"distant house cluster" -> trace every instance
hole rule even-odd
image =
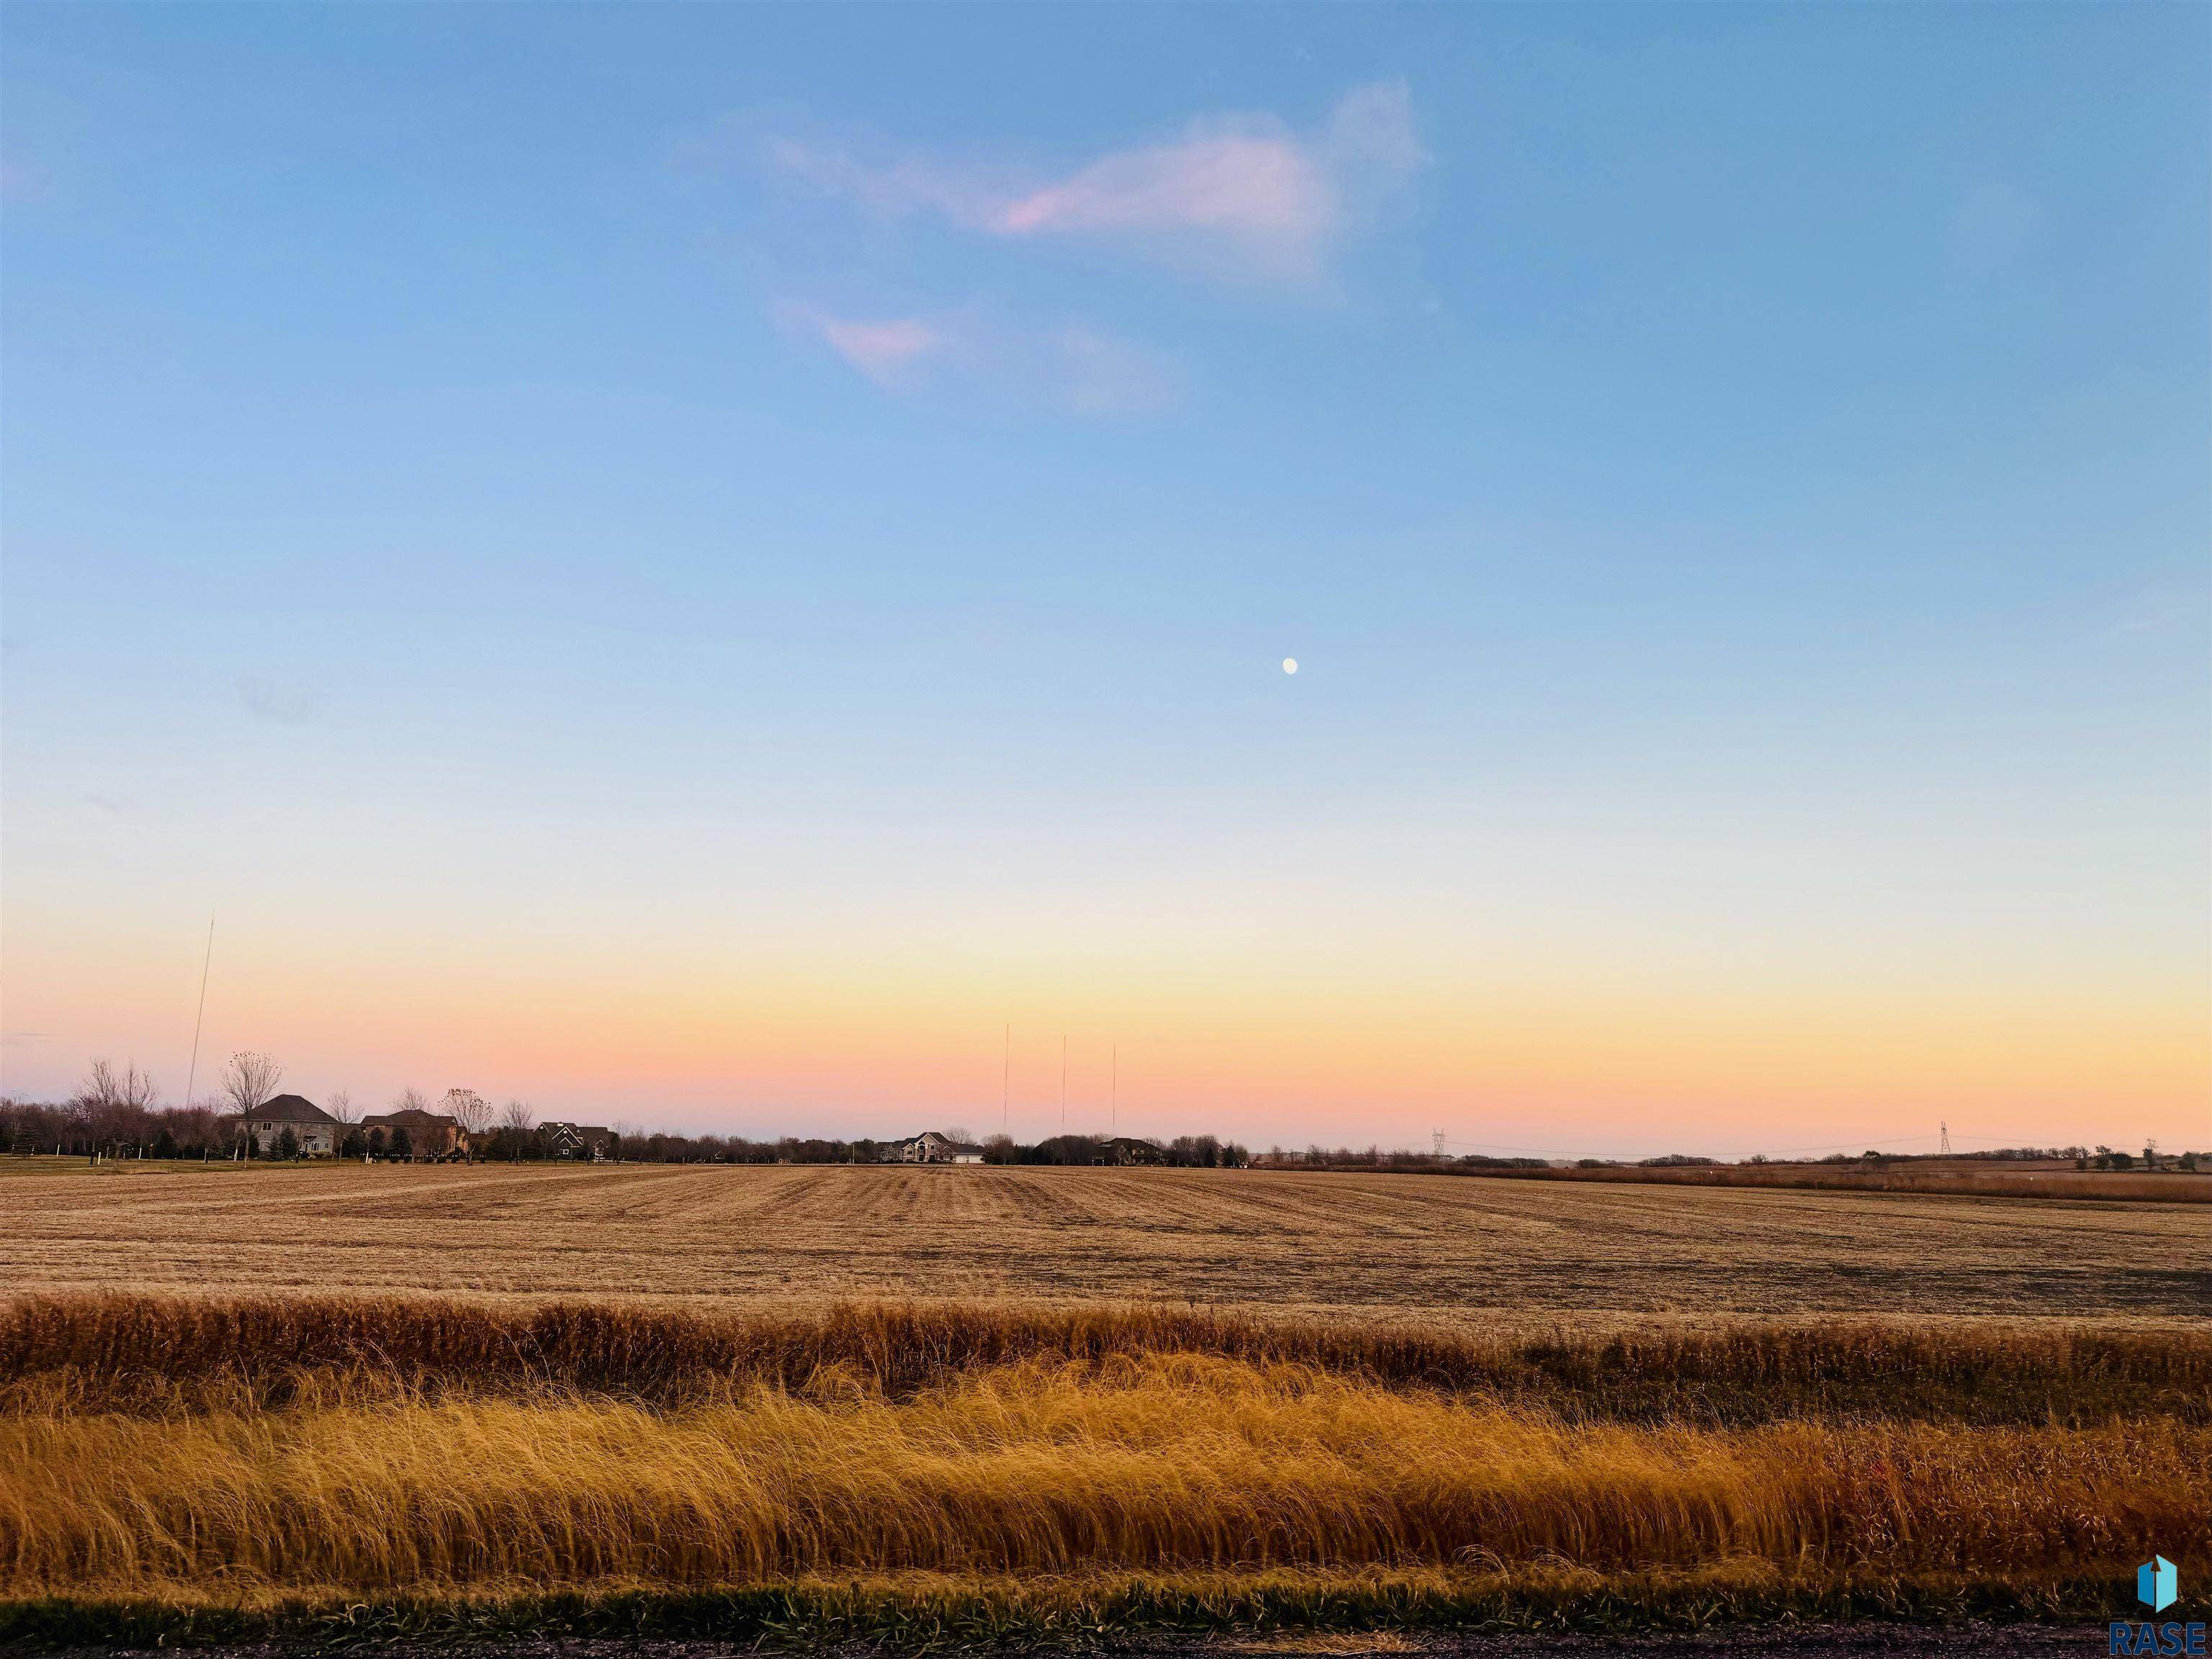
[[[447,1162],[464,1158],[480,1150],[477,1139],[454,1116],[413,1107],[364,1115],[356,1125],[345,1125],[302,1096],[289,1093],[275,1097],[234,1119],[236,1140],[260,1158],[357,1156],[386,1161]],[[562,1160],[603,1162],[616,1144],[613,1132],[607,1127],[552,1121],[532,1131],[542,1156]]]
[[[473,1133],[454,1115],[412,1106],[365,1115],[355,1123],[343,1123],[301,1095],[289,1093],[275,1097],[232,1120],[231,1145],[259,1158],[356,1157],[373,1161],[443,1162],[507,1158],[597,1163],[621,1156],[661,1157],[658,1136],[645,1139],[636,1148],[625,1147],[616,1132],[605,1127],[553,1120],[532,1127],[510,1125]],[[991,1148],[935,1129],[894,1141],[840,1143],[843,1156],[829,1160],[930,1165],[978,1165],[993,1162],[1161,1167],[1190,1160],[1153,1141],[1130,1137],[1064,1136],[1039,1148],[1020,1148],[1001,1137]],[[747,1161],[807,1161],[781,1156]]]

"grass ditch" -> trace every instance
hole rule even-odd
[[[1668,1325],[1620,1335],[1464,1335],[1180,1309],[908,1304],[720,1314],[583,1304],[98,1296],[0,1303],[0,1640],[23,1645],[277,1640],[337,1645],[409,1635],[573,1633],[939,1646],[1091,1641],[1107,1631],[1260,1626],[1607,1630],[1769,1619],[2089,1619],[2126,1611],[2135,1563],[2158,1550],[2197,1576],[2212,1497],[2212,1331],[2027,1325]]]
[[[1911,1328],[1881,1321],[1657,1326],[1628,1334],[1469,1336],[1389,1320],[1358,1325],[1170,1306],[901,1303],[720,1314],[569,1302],[532,1307],[428,1299],[30,1296],[0,1304],[0,1412],[246,1410],[447,1393],[607,1394],[668,1407],[708,1401],[760,1383],[787,1391],[855,1384],[895,1399],[1012,1364],[1096,1364],[1163,1355],[1207,1355],[1261,1366],[1291,1364],[1390,1388],[1485,1395],[1577,1420],[1744,1425],[1804,1415],[2002,1424],[2095,1424],[2154,1417],[2212,1424],[2212,1330],[1989,1322]]]

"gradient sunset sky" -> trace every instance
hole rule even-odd
[[[6,9],[0,291],[4,556],[4,1088],[59,1098],[96,1054],[137,1060],[183,1095],[209,915],[217,918],[199,1089],[234,1048],[266,1049],[311,1097],[465,1085],[554,1116],[762,1134],[1000,1127],[1002,1031],[1012,1026],[1011,1129],[1057,1130],[1064,1033],[1073,1127],[1127,1132],[1612,1154],[1775,1151],[1905,1139],[2212,1145],[2212,11],[2202,7],[703,8],[11,6]]]

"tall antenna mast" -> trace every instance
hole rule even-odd
[[[1061,1132],[1064,1136],[1066,1130],[1066,1070],[1067,1041],[1065,1032],[1063,1033],[1060,1097]]]
[[[186,1089],[183,1103],[188,1110],[191,1106],[193,1085],[196,1080],[197,1056],[200,1043],[215,925],[215,915],[211,911],[203,966],[203,977],[196,1016],[195,1030]]]
[[[1112,1053],[1112,1062],[1109,1126],[1112,1133],[1118,1137],[1118,1044],[1115,1044]]]
[[[1010,1075],[1011,1056],[1011,1029],[1009,1022],[1005,1028],[1002,1042],[1002,1133],[1007,1133],[1010,1126]]]

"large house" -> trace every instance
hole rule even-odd
[[[1102,1150],[1102,1161],[1109,1164],[1123,1166],[1164,1166],[1170,1161],[1164,1148],[1147,1140],[1129,1137],[1115,1137],[1106,1141]]]
[[[370,1153],[380,1157],[397,1155],[419,1160],[441,1161],[462,1156],[469,1150],[469,1136],[453,1116],[409,1107],[392,1112],[365,1115],[360,1127]],[[401,1150],[401,1135],[404,1131],[405,1149]]]
[[[607,1159],[616,1140],[611,1129],[599,1126],[583,1126],[563,1121],[550,1121],[541,1126],[539,1133],[550,1156],[560,1159],[597,1162]]]
[[[237,1137],[252,1144],[256,1156],[269,1157],[279,1155],[284,1132],[291,1132],[296,1153],[304,1156],[332,1156],[337,1150],[341,1127],[332,1116],[300,1095],[283,1093],[242,1114],[235,1123]]]
[[[928,1131],[893,1144],[886,1149],[884,1161],[902,1163],[979,1164],[984,1161],[983,1148],[976,1144],[954,1141],[938,1131]]]

